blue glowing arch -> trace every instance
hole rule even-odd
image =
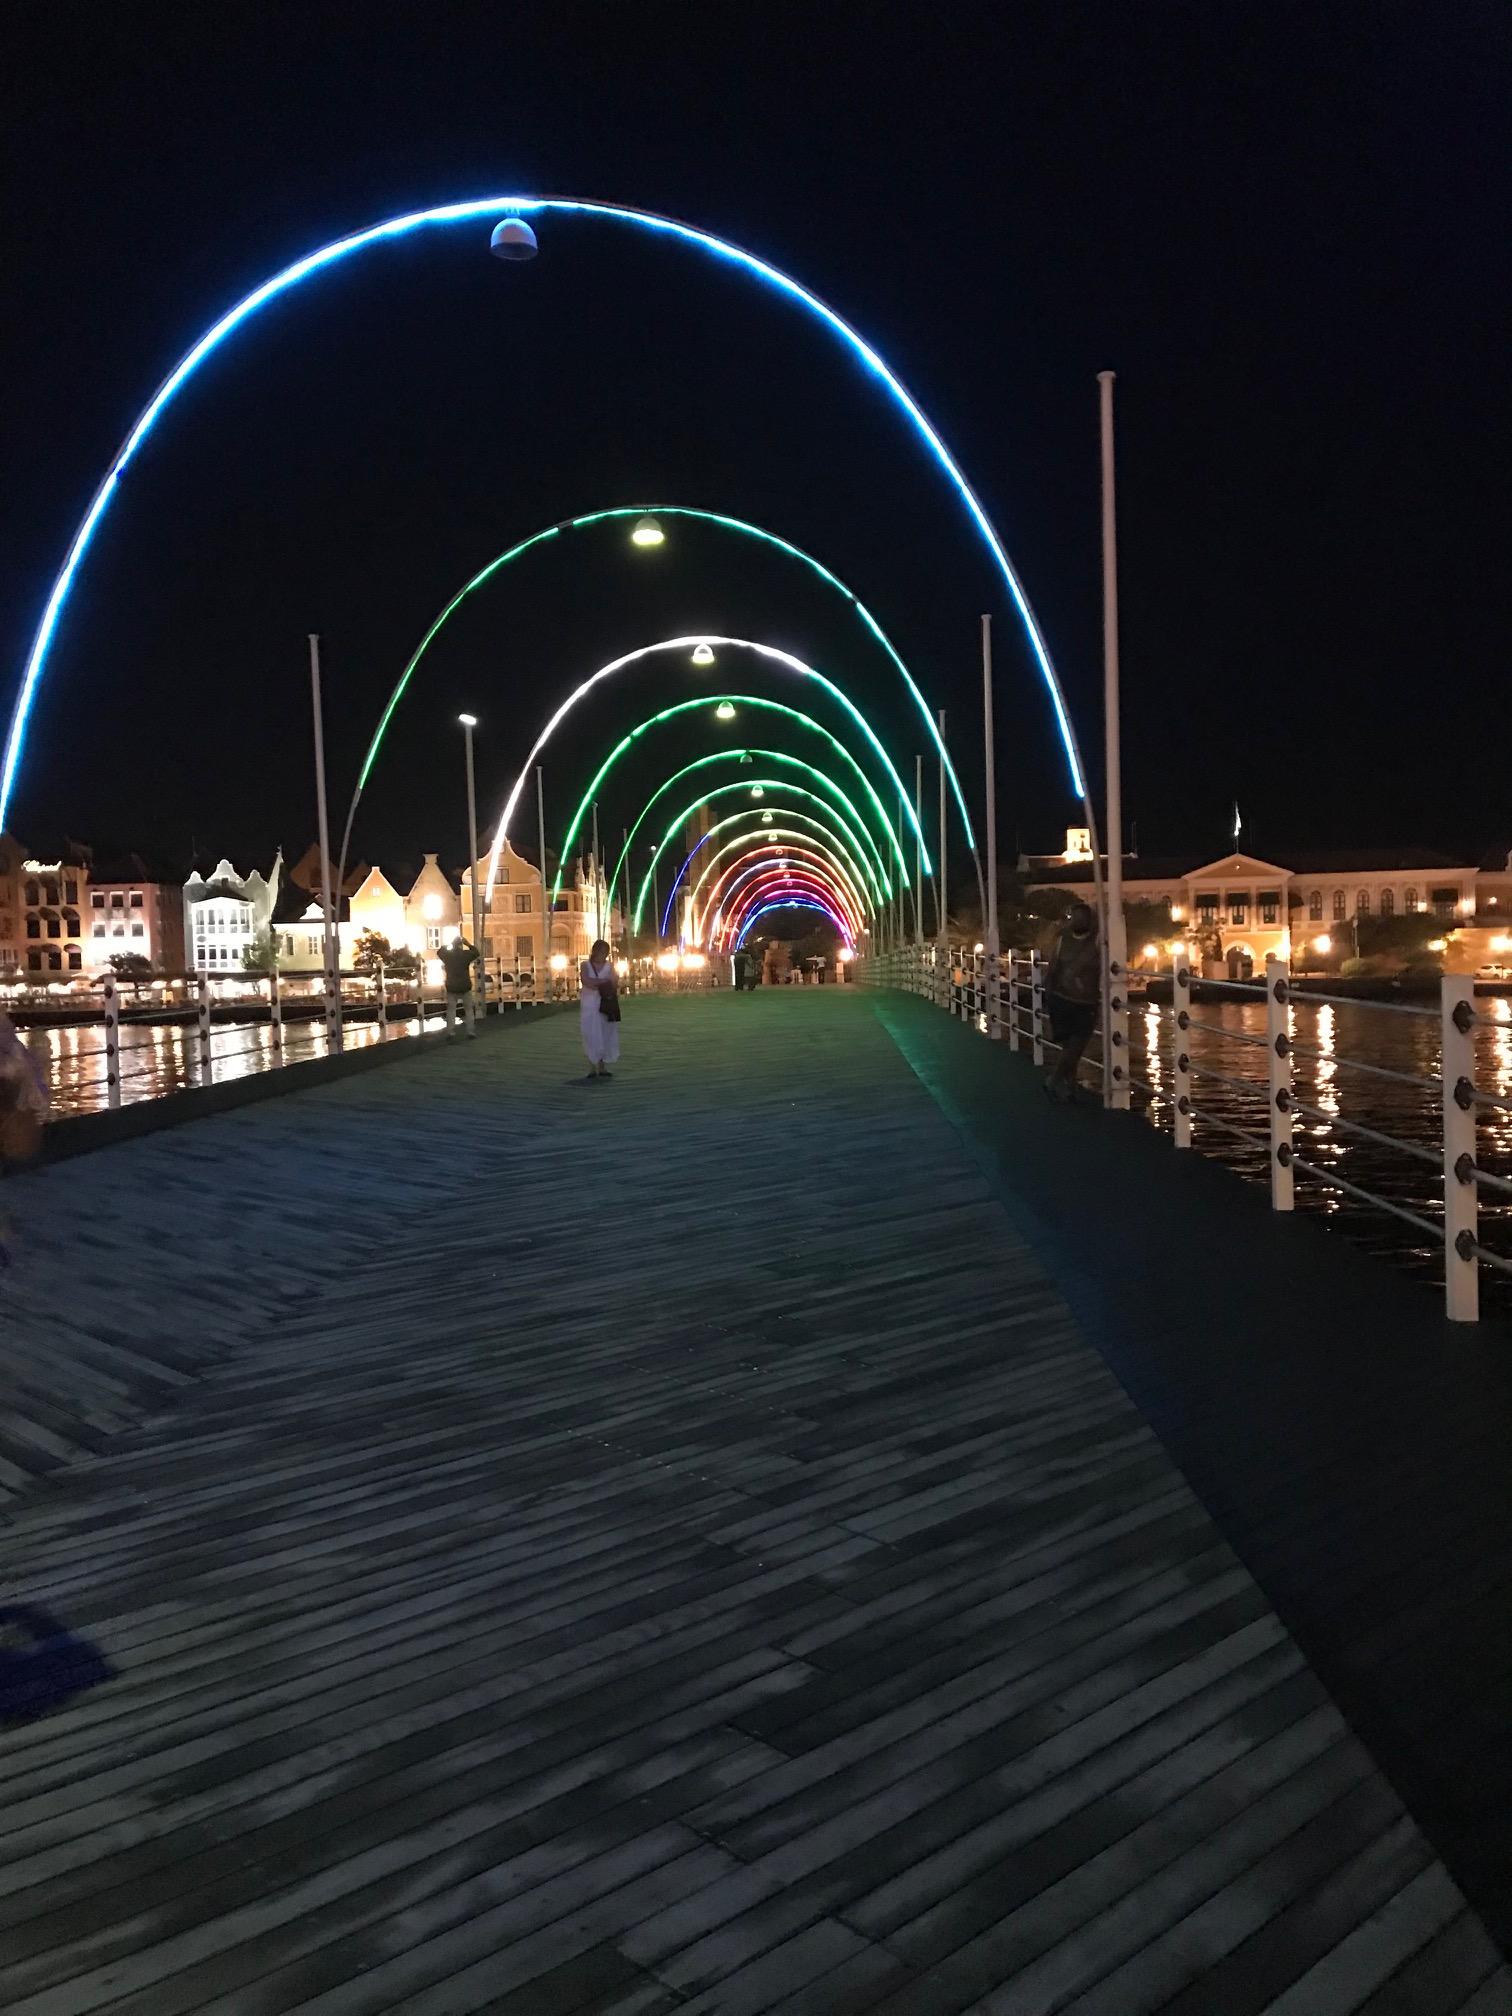
[[[170,371],[141,412],[93,496],[54,581],[34,637],[12,713],[0,775],[0,830],[4,827],[20,763],[30,712],[60,616],[76,575],[124,470],[171,400],[204,361],[246,320],[284,291],[369,246],[420,230],[513,212],[580,214],[622,222],[696,246],[746,271],[808,310],[837,334],[893,396],[956,489],[999,568],[1021,618],[1050,696],[1075,791],[1093,818],[1073,727],[1049,649],[1024,589],[987,512],[945,444],[905,386],[861,335],[821,298],[776,267],[731,242],[682,221],[627,205],[575,198],[502,194],[441,205],[399,216],[333,241],[287,266],[245,296],[202,335]]]

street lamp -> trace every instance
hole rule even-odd
[[[482,894],[479,876],[479,856],[477,828],[473,732],[477,724],[477,717],[465,712],[458,715],[459,724],[464,727],[466,785],[474,943],[478,956],[479,990],[484,1011],[487,1012],[487,971],[483,951],[482,922]]]
[[[490,239],[490,252],[502,260],[513,262],[525,262],[535,257],[538,250],[537,238],[531,226],[520,216],[506,216],[494,227]]]
[[[691,657],[691,662],[697,667],[707,667],[715,664],[715,654],[711,646],[707,642],[702,642],[695,647]]]
[[[736,714],[736,708],[730,701],[723,701],[715,710],[717,719],[721,721],[728,721],[734,719]]]
[[[631,541],[634,546],[643,548],[658,547],[665,543],[665,531],[655,516],[646,515],[638,519],[633,528],[631,535]]]

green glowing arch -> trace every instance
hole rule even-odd
[[[832,884],[854,916],[858,928],[871,911],[867,900],[858,893],[838,856],[816,841],[808,839],[765,845],[752,833],[732,843],[734,858],[721,870],[700,913],[698,897],[710,871],[706,870],[690,894],[694,942],[701,943],[708,934],[712,918],[724,909],[732,892],[756,870],[769,869],[780,872],[784,863]]]
[[[789,793],[820,806],[850,847],[864,860],[856,833],[830,803],[816,792],[784,779],[768,777],[744,779],[709,789],[691,799],[673,819],[654,848],[636,899],[632,919],[632,929],[639,931],[645,902],[657,864],[663,852],[694,813],[704,804],[759,785],[764,789]],[[865,879],[880,903],[876,878],[868,865]],[[770,809],[789,817],[790,808],[784,804],[774,804]],[[616,875],[629,854],[627,847],[616,867]]]
[[[383,710],[361,766],[348,817],[343,852],[344,859],[357,806],[394,713],[420,661],[452,614],[508,564],[563,533],[604,522],[645,516],[681,518],[707,523],[751,537],[801,562],[846,599],[901,674],[947,774],[969,846],[975,855],[974,832],[961,784],[934,719],[917,684],[889,637],[853,591],[814,556],[765,528],[724,513],[678,505],[643,505],[609,508],[566,519],[530,535],[493,559],[452,596],[425,632],[399,678]]]
[[[762,824],[745,835],[737,835],[730,845],[740,845],[769,834],[808,838],[795,832],[798,825],[808,828],[834,846],[864,897],[867,891],[865,867],[849,853],[835,829],[807,813],[791,807],[774,808],[763,803],[747,806],[714,823],[697,844],[704,845],[718,834],[749,819],[761,820],[765,812],[773,811],[775,818],[796,823],[792,826],[773,824],[770,828]],[[669,889],[668,902],[674,894],[683,874],[697,849],[696,845],[683,859]],[[828,813],[830,808],[824,802],[823,809]],[[730,851],[728,846],[720,852]]]
[[[867,874],[879,901],[893,892],[882,854],[855,803],[841,787],[822,770],[802,759],[772,749],[739,747],[696,758],[672,774],[652,794],[630,828],[608,884],[608,896],[612,900],[614,887],[633,847],[637,833],[657,802],[686,776],[716,764],[762,760],[811,776],[844,810],[835,817],[847,815],[854,824],[847,834],[862,859],[868,857],[877,874]],[[783,778],[751,776],[721,789],[744,788],[755,790],[783,787]],[[907,868],[897,836],[889,830],[887,836],[898,858],[901,879],[906,879]]]
[[[874,807],[879,823],[891,835],[891,824],[878,794],[851,752],[833,733],[809,715],[784,703],[757,696],[744,694],[715,694],[702,698],[677,703],[645,719],[617,743],[594,776],[578,804],[560,848],[559,861],[566,861],[604,781],[617,761],[649,730],[675,717],[726,704],[750,706],[785,716],[826,739],[834,750],[848,764]],[[553,901],[560,890],[562,872],[560,865],[552,890]]]

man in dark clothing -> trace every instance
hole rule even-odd
[[[452,1027],[459,1009],[466,1015],[472,996],[472,967],[480,955],[461,937],[440,948],[437,955],[442,963],[447,1001],[448,1029]]]
[[[1076,905],[1052,955],[1047,980],[1048,1008],[1052,1036],[1060,1052],[1045,1081],[1048,1095],[1059,1103],[1068,1103],[1073,1098],[1078,1065],[1095,1028],[1100,997],[1101,958],[1094,914],[1086,904]]]

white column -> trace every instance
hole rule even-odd
[[[546,999],[550,985],[551,929],[551,908],[547,880],[543,776],[542,768],[538,765],[536,769],[538,840],[542,907],[541,926],[542,943],[537,962],[533,965],[532,986],[533,999],[539,1002]]]
[[[105,1052],[106,1064],[107,1104],[110,1109],[117,1109],[121,1103],[120,1077],[119,1012],[119,996],[113,978],[106,978],[103,984]]]
[[[487,967],[484,951],[483,920],[483,893],[478,870],[479,857],[477,824],[473,735],[476,720],[468,714],[461,717],[465,738],[466,789],[470,856],[470,876],[472,904],[473,946],[478,955],[474,969],[477,990],[486,1014],[487,993]]]
[[[1478,1193],[1474,1175],[1477,1143],[1476,1128],[1473,978],[1458,974],[1442,977],[1441,994],[1446,1300],[1446,1314],[1451,1322],[1475,1322],[1479,1314],[1479,1264],[1475,1253],[1478,1233]]]
[[[318,839],[321,857],[323,936],[324,1006],[328,1052],[340,1051],[342,1038],[339,963],[332,888],[325,768],[319,637],[312,633],[308,636],[311,680],[317,797]]]
[[[269,1006],[271,1047],[277,1062],[282,1062],[284,1041],[280,983],[276,963],[269,971]]]
[[[1189,1049],[1190,1033],[1191,979],[1190,951],[1188,947],[1174,954],[1172,980],[1172,1094],[1174,1102],[1174,1144],[1178,1149],[1191,1148],[1193,1126],[1192,1079]]]
[[[1290,1212],[1294,1206],[1293,1133],[1293,1074],[1288,1006],[1290,997],[1288,962],[1273,955],[1266,959],[1267,1044],[1269,1075],[1271,1201],[1274,1210]]]

